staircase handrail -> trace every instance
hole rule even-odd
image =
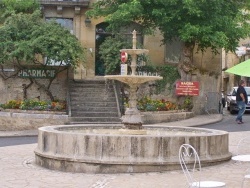
[[[119,88],[117,87],[119,87],[116,81],[114,80],[112,80],[112,83],[115,95],[117,106],[118,114],[120,118],[121,116],[121,104],[120,106],[121,102],[121,101],[119,97],[118,96],[118,92]]]

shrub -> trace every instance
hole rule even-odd
[[[30,110],[38,110],[45,111],[43,110],[50,111],[58,111],[65,110],[66,108],[66,104],[63,100],[63,102],[56,101],[58,102],[43,101],[33,100],[27,99],[29,100],[22,100],[24,101],[18,100],[11,100],[4,104],[0,104],[0,108],[1,107],[4,109],[13,109]]]
[[[5,109],[19,109],[21,104],[21,100],[12,100],[8,101],[8,102],[4,104],[0,104],[0,108],[1,107]]]
[[[138,100],[137,101],[137,106],[138,110],[143,111],[164,111],[177,110],[178,108],[178,107],[175,103],[168,101],[164,99],[159,100],[159,99],[154,100],[147,96],[146,96]],[[128,107],[128,102],[125,102],[125,106]]]

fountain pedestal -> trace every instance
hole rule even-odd
[[[146,82],[158,80],[161,80],[162,78],[163,77],[155,76],[147,76],[127,75],[108,75],[103,77],[106,79],[111,79],[119,81],[124,83],[128,85],[129,87],[129,108],[127,108],[123,117],[122,118],[122,122],[125,128],[128,129],[141,129],[142,127],[142,121],[140,112],[137,108],[137,98],[136,94],[138,86]]]
[[[125,129],[141,129],[142,127],[142,121],[140,111],[135,108],[129,108],[125,111],[125,115],[122,118],[122,122],[124,126]]]

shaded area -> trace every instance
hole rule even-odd
[[[37,143],[37,136],[29,136],[21,137],[17,136],[15,137],[4,137],[0,138],[0,147],[11,146],[16,145],[31,144]]]

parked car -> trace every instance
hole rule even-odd
[[[236,96],[237,88],[239,87],[233,87],[231,91],[227,94],[227,100],[226,98],[227,102],[226,100],[227,106],[227,110],[229,110],[231,114],[237,113],[238,111],[238,107],[236,103]],[[250,111],[250,87],[245,87],[246,93],[247,91],[248,98],[248,102],[246,107],[246,111]]]

